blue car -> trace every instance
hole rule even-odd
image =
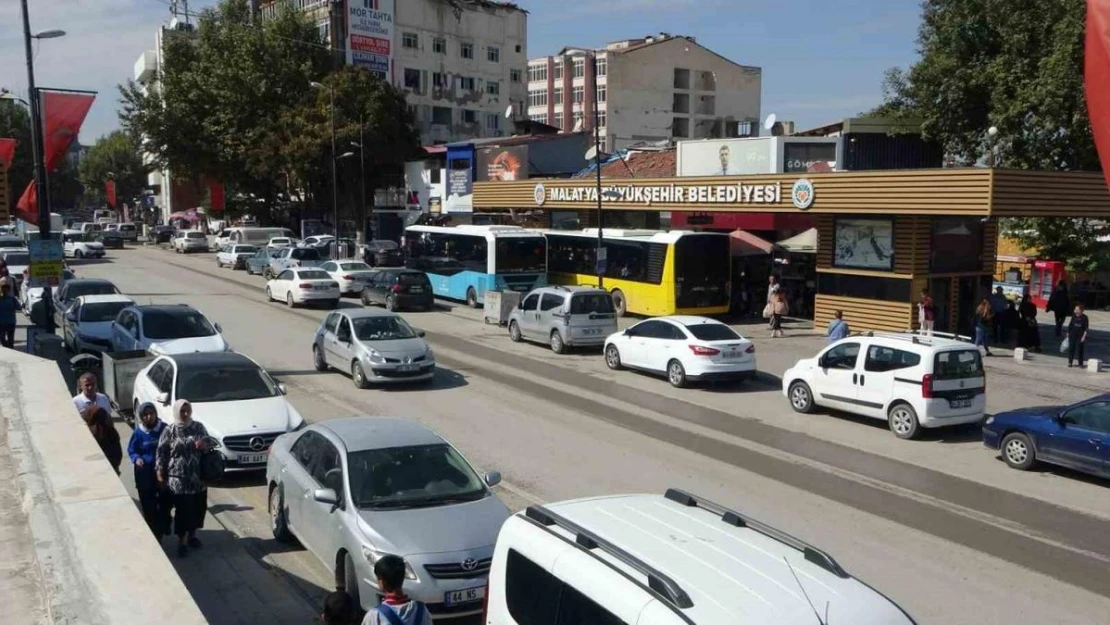
[[[1006,463],[1014,469],[1027,470],[1039,461],[1065,467],[1100,477],[1110,477],[1110,394],[1104,394],[1067,406],[1049,406],[1021,409],[997,414],[987,419],[983,428],[983,441],[985,446],[1000,451]]]

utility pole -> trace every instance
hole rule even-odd
[[[366,149],[364,135],[364,112],[360,112],[360,121],[359,149],[360,157],[360,207],[358,212],[359,218],[359,231],[365,239],[366,227],[366,218],[365,214],[366,210],[365,159],[365,151]],[[363,242],[368,244],[368,240]]]

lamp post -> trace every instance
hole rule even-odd
[[[603,205],[601,173],[601,156],[600,121],[598,91],[598,71],[596,54],[579,49],[568,49],[564,53],[567,57],[588,59],[591,65],[593,80],[592,98],[593,102],[594,124],[594,136],[593,159],[595,163],[597,202],[596,214],[597,218],[596,269],[599,288],[604,288],[604,277],[607,261],[603,239]],[[589,151],[585,159],[589,160]]]
[[[366,190],[365,185],[365,160],[364,117],[360,114],[359,135],[359,142],[351,142],[351,146],[359,149],[360,173],[360,205],[358,213],[358,235],[362,236],[365,231]]]
[[[996,126],[990,126],[987,132],[988,138],[990,144],[988,165],[991,169],[997,166],[997,136],[999,131]]]
[[[326,86],[321,83],[313,81],[309,84],[316,89],[328,88],[329,94],[330,124],[331,136],[331,149],[332,161],[331,165],[332,175],[333,225],[333,235],[338,241],[338,194],[336,145],[335,108],[334,91],[334,87],[330,85]]]

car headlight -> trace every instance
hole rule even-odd
[[[995,420],[995,416],[991,416],[986,419],[985,424],[986,425],[992,425]]]
[[[378,352],[374,350],[368,350],[368,359],[371,363],[380,364],[385,363],[385,358]]]
[[[371,566],[375,565],[377,561],[387,554],[383,552],[375,550],[365,544],[361,548],[364,557]],[[410,564],[406,561],[405,564],[405,578],[412,581],[418,581],[418,578],[415,573]]]
[[[425,358],[428,360],[434,360],[435,355],[433,350],[430,346],[426,348]]]

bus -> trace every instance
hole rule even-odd
[[[402,245],[406,254],[406,266],[426,272],[436,296],[464,301],[471,307],[483,306],[485,293],[491,290],[507,290],[525,292],[546,284],[546,242],[542,233],[513,226],[479,226],[465,225],[446,227],[414,225],[406,228]]]
[[[606,258],[603,287],[611,293],[618,316],[630,313],[646,316],[685,314],[709,315],[727,313],[729,309],[731,286],[730,240],[728,234],[673,231],[605,229],[602,235]],[[597,286],[596,264],[597,229],[587,229],[580,231],[545,230],[548,245],[548,279],[551,284]]]

